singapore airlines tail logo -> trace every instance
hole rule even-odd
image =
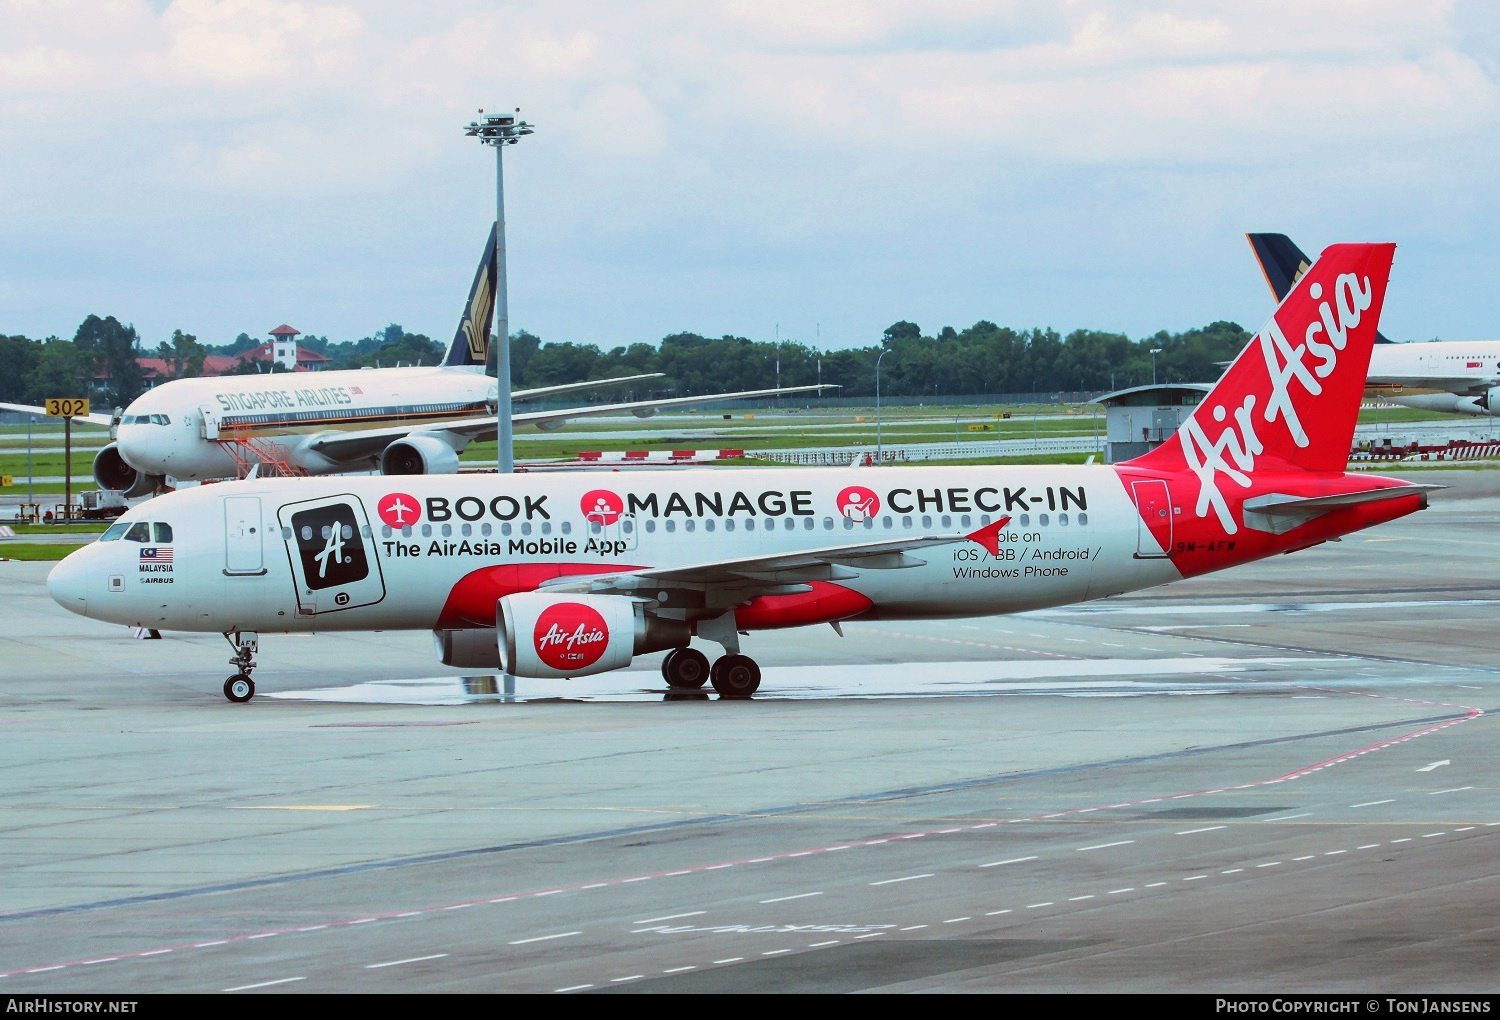
[[[467,341],[470,358],[474,363],[481,364],[486,362],[488,357],[489,325],[492,312],[493,296],[489,274],[485,273],[478,279],[462,329]]]

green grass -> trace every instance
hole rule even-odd
[[[23,523],[9,524],[18,535],[38,534],[43,535],[73,535],[86,538],[101,534],[113,521],[81,521],[63,524]],[[0,517],[0,523],[5,523],[4,517]]]
[[[66,461],[64,453],[60,451],[35,452],[31,459],[31,473],[38,476],[63,475]],[[15,478],[24,478],[27,474],[27,457],[23,454],[0,454],[0,475],[9,475]],[[75,450],[71,460],[73,473],[78,474],[91,472],[94,454]]]
[[[58,561],[85,543],[25,543],[10,541],[0,541],[0,559],[7,559],[23,561]]]

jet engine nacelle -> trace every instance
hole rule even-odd
[[[93,463],[93,473],[95,481],[101,489],[119,491],[127,500],[149,495],[164,482],[164,476],[148,474],[133,467],[120,454],[117,443],[110,442],[97,454]]]
[[[594,674],[628,666],[634,655],[688,644],[691,633],[687,622],[663,619],[646,614],[643,603],[629,597],[606,595],[567,596],[530,592],[502,597],[497,604],[497,642],[502,669],[513,675],[538,678],[560,678]]]
[[[1459,398],[1455,409],[1461,413],[1483,416],[1500,417],[1500,387],[1492,387],[1477,397],[1467,398]]]
[[[380,472],[385,475],[449,474],[458,472],[459,460],[458,453],[447,443],[433,436],[425,435],[411,435],[392,443],[385,448],[380,459]]]

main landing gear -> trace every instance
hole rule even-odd
[[[254,695],[255,687],[250,675],[255,666],[254,656],[258,649],[258,635],[253,632],[231,632],[224,635],[236,653],[229,661],[238,671],[224,682],[223,693],[228,700],[238,703],[248,702]]]
[[[722,697],[748,697],[758,690],[761,677],[760,669],[752,658],[738,653],[721,656],[710,666],[707,656],[693,648],[683,647],[670,651],[662,663],[662,674],[668,685],[675,689],[700,689],[707,680]]]

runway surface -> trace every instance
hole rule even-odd
[[[1499,989],[1500,793],[1495,779],[1496,611],[1500,606],[1500,479],[1494,472],[1423,471],[1421,481],[1448,484],[1425,513],[1314,550],[1087,607],[981,620],[814,628],[749,638],[766,678],[754,700],[668,699],[651,655],[631,670],[564,684],[459,677],[436,666],[425,634],[262,636],[257,698],[246,706],[222,699],[229,647],[217,636],[144,640],[55,608],[42,588],[47,564],[0,563],[0,740],[0,991],[73,993],[950,991],[1492,993]]]

